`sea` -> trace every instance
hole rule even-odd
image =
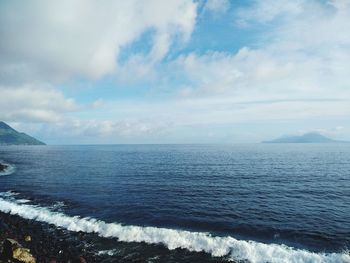
[[[9,164],[9,169],[0,174],[0,211],[75,232],[93,233],[99,236],[96,253],[105,254],[112,258],[121,254],[130,258],[142,256],[145,262],[197,262],[226,261],[259,263],[350,262],[350,144],[234,144],[230,145],[90,145],[50,146],[0,146],[0,162]]]

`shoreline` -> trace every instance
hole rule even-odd
[[[134,242],[120,242],[115,238],[104,238],[95,233],[75,232],[46,223],[24,218],[18,215],[0,211],[0,263],[16,263],[20,262],[31,263],[50,263],[67,262],[71,263],[102,262],[106,263],[111,262],[174,262],[208,262],[228,262],[224,257],[213,257],[209,254],[204,252],[192,252],[182,248],[178,248],[174,250],[170,250],[161,244],[149,244]],[[12,166],[0,161],[0,173],[6,173]],[[148,246],[146,249],[141,246]],[[17,253],[22,254],[18,257]]]
[[[25,219],[17,215],[0,212],[0,263],[4,262],[15,263],[19,262],[36,263],[77,263],[104,262],[102,263],[115,262],[125,263],[132,262],[138,263],[145,262],[173,262],[171,263],[180,262],[186,263],[205,262],[211,263],[228,262],[226,258],[215,257],[203,252],[191,252],[185,249],[179,249],[169,250],[161,244],[157,244],[151,245],[142,243],[130,242],[120,242],[114,238],[103,238],[94,233],[75,232],[60,228],[56,226],[32,220]],[[6,243],[9,239],[16,242],[33,257],[36,261],[22,261],[11,259],[5,251]]]
[[[51,263],[62,262],[77,262],[81,263],[92,262],[105,262],[106,256],[99,255],[87,249],[86,242],[79,238],[85,234],[72,232],[31,220],[24,219],[17,215],[11,215],[0,211],[0,262],[26,262],[30,263],[39,262]],[[0,173],[6,172],[10,166],[0,162]],[[23,255],[15,255],[19,253]]]
[[[0,212],[0,262],[19,262],[26,262],[24,261],[17,261],[11,257],[10,252],[6,246],[9,241],[15,241],[19,243],[14,246],[19,246],[30,250],[28,251],[36,260],[31,262],[47,262],[51,263],[60,262],[78,262],[82,263],[89,262],[102,262],[107,258],[99,255],[95,255],[94,251],[89,251],[88,247],[85,240],[82,240],[85,233],[77,233],[64,230],[32,220],[27,220],[15,215]]]

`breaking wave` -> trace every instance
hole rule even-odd
[[[6,165],[8,167],[6,168],[2,171],[0,171],[0,176],[9,175],[15,172],[15,166],[4,162],[3,163],[0,159],[0,164]]]
[[[53,224],[71,231],[81,231],[89,233],[96,233],[102,237],[113,237],[125,242],[144,242],[150,244],[162,244],[169,249],[183,248],[190,251],[205,252],[217,257],[226,256],[233,260],[247,260],[253,263],[264,263],[268,262],[275,263],[316,263],[341,263],[350,262],[350,255],[346,253],[316,253],[305,250],[297,249],[283,245],[273,244],[265,244],[260,242],[239,240],[229,236],[223,237],[213,236],[209,233],[197,232],[154,227],[145,227],[128,225],[124,225],[117,223],[107,223],[103,221],[92,218],[84,218],[77,216],[70,216],[60,212],[56,212],[49,208],[24,203],[12,198],[8,199],[8,195],[17,195],[12,192],[8,192],[0,196],[0,211],[20,216],[26,219],[33,219],[37,221]],[[113,251],[102,251],[107,253],[112,255]]]

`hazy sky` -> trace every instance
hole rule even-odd
[[[214,0],[202,1],[180,0],[149,0],[127,1],[57,0],[27,1],[5,0],[0,2],[0,119],[48,143],[56,144],[85,143],[225,143],[256,142],[282,135],[318,131],[333,138],[350,140],[350,0]]]

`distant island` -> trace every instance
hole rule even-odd
[[[14,129],[4,122],[0,121],[0,145],[44,145],[46,144],[24,133],[19,132]]]
[[[334,143],[345,142],[331,139],[316,132],[310,132],[312,133],[307,133],[302,135],[296,136],[283,136],[279,138],[272,140],[268,141],[264,141],[261,143]]]

